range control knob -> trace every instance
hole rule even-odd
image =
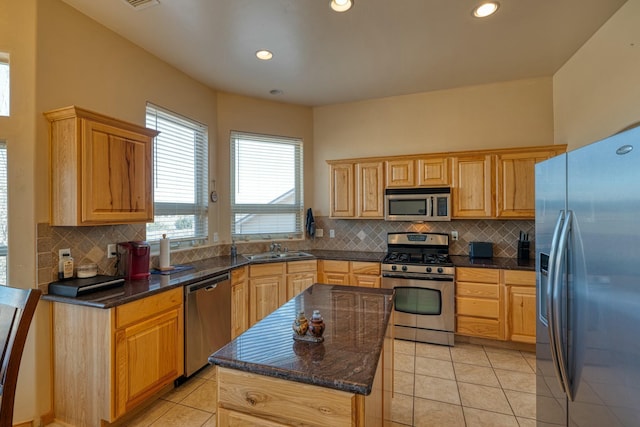
[[[405,272],[407,271],[407,266],[405,265],[402,266],[402,271]]]
[[[426,271],[427,273],[431,273],[432,272],[432,268],[430,267],[426,267]]]
[[[391,268],[392,271],[396,271],[397,270],[397,266],[396,265],[392,265]]]
[[[442,267],[438,267],[437,272],[439,273],[443,273],[443,271],[444,271]]]

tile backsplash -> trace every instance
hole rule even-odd
[[[534,220],[454,220],[450,222],[413,223],[407,222],[388,222],[381,220],[343,220],[326,217],[315,217],[316,228],[323,230],[325,236],[301,241],[286,241],[281,244],[291,250],[340,250],[378,252],[386,252],[386,237],[388,232],[404,232],[408,231],[449,233],[454,230],[459,232],[459,241],[450,240],[450,253],[454,255],[467,255],[469,242],[474,241],[484,241],[493,242],[493,252],[495,257],[517,257],[517,242],[520,230],[534,237]],[[97,263],[99,274],[115,274],[115,258],[110,259],[106,257],[107,244],[111,243],[136,240],[146,240],[146,229],[144,224],[85,227],[53,227],[46,223],[39,223],[37,229],[38,286],[45,291],[48,283],[57,279],[59,249],[70,248],[76,266],[87,263]],[[231,245],[223,244],[176,251],[171,253],[171,264],[182,264],[221,255],[229,255]],[[269,242],[253,242],[251,243],[238,243],[238,254],[244,254],[268,251]],[[151,255],[151,266],[157,266],[157,255]],[[330,230],[334,230],[335,238],[330,238]],[[535,248],[531,246],[531,255],[535,254]]]

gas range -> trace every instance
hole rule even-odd
[[[402,233],[389,233],[387,237],[387,253],[382,262],[382,270],[383,274],[399,276],[403,273],[432,275],[453,276],[455,269],[448,255],[449,243],[449,235],[442,233],[422,233],[404,232]]]

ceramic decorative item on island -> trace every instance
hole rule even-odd
[[[309,332],[315,337],[322,337],[323,333],[325,329],[325,324],[323,319],[319,311],[320,310],[314,310],[311,319],[309,326]]]
[[[314,311],[310,322],[304,315],[304,311],[300,311],[297,315],[292,325],[293,331],[294,329],[293,340],[313,343],[319,343],[324,341],[323,334],[325,327],[324,321],[318,310],[314,310]]]
[[[305,316],[304,311],[300,311],[296,317],[296,318],[293,323],[292,327],[295,333],[300,336],[304,336],[307,332],[309,326],[308,321]]]

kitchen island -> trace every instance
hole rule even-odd
[[[249,329],[209,358],[209,362],[216,365],[218,386],[217,401],[218,426],[243,425],[377,426],[382,425],[390,400],[385,394],[391,387],[391,338],[386,336],[388,323],[392,314],[392,290],[330,285],[314,284]],[[324,342],[316,343],[293,340],[292,324],[298,312],[303,311],[309,319],[314,310],[320,310],[325,322]]]

